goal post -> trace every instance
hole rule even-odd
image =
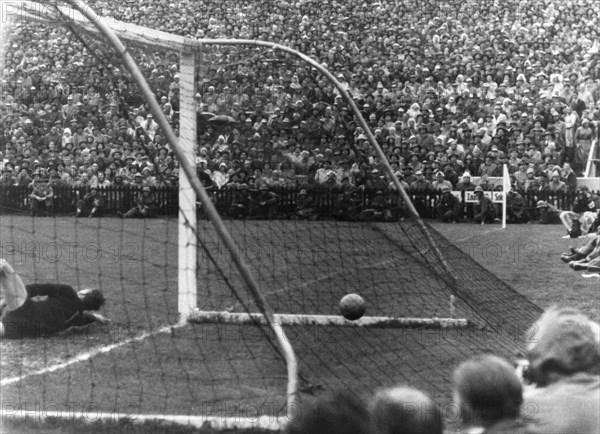
[[[183,321],[197,306],[197,257],[198,247],[196,233],[197,204],[196,194],[185,171],[179,176],[179,212],[178,217],[179,225],[178,280],[178,309]],[[191,50],[181,50],[180,55],[180,68],[181,72],[180,89],[180,108],[182,113],[195,113],[194,97],[195,93],[195,72],[196,54]],[[179,146],[186,159],[186,165],[195,166],[195,146],[197,126],[194,116],[185,116],[186,121],[180,130]]]

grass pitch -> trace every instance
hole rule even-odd
[[[199,325],[168,328],[177,323],[177,225],[175,220],[143,220],[1,217],[0,224],[1,251],[27,281],[57,281],[81,287],[102,287],[109,301],[103,313],[114,321],[110,327],[94,326],[84,331],[30,341],[6,341],[0,342],[2,382],[2,403],[4,411],[37,410],[78,411],[88,408],[92,414],[128,411],[131,415],[152,413],[250,418],[257,414],[281,414],[287,373],[281,357],[266,338],[269,332],[254,326]],[[368,302],[368,315],[423,316],[448,316],[448,290],[439,278],[429,277],[436,265],[422,262],[424,253],[412,243],[404,244],[394,225],[365,229],[365,225],[327,222],[282,222],[227,222],[244,258],[250,263],[269,302],[281,313],[336,313],[339,299],[348,292],[360,292]],[[471,303],[456,302],[457,316],[475,317],[498,310],[496,325],[505,312],[520,312],[521,320],[516,316],[494,330],[475,328],[444,333],[419,330],[363,330],[305,327],[286,330],[300,360],[303,395],[318,394],[322,389],[348,388],[367,400],[376,388],[404,382],[426,390],[442,405],[450,405],[449,379],[455,366],[470,355],[488,350],[510,358],[524,343],[522,335],[538,311],[525,299],[502,288],[485,303],[477,285],[484,283],[474,278],[466,296],[482,307],[478,313]],[[461,249],[444,245],[443,252],[464,276],[480,273],[480,263],[541,307],[562,303],[578,307],[598,320],[598,279],[584,279],[557,259],[571,240],[562,240],[562,228],[533,225],[511,226],[505,231],[495,225],[434,225]],[[208,248],[199,250],[199,303],[205,309],[256,310],[209,226],[202,224],[201,243]],[[51,431],[57,427],[17,417],[7,429]],[[70,364],[75,356],[111,345],[113,349]],[[79,424],[55,421],[64,433]],[[106,427],[110,432],[129,431],[129,424]],[[97,423],[89,429],[102,432],[104,425]],[[50,373],[42,370],[59,366]]]

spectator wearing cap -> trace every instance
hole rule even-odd
[[[527,333],[532,339],[527,351],[529,363],[528,376],[536,387],[527,389],[524,398],[524,408],[536,408],[533,418],[534,427],[541,432],[556,433],[600,433],[600,354],[600,326],[575,309],[552,307],[543,313]]]
[[[512,365],[505,360],[494,355],[479,355],[461,363],[456,369],[453,376],[454,397],[458,407],[464,433],[481,433],[494,432],[494,426],[500,424],[504,426],[508,424],[512,425],[512,429],[506,432],[521,432],[522,428],[518,422],[523,402],[523,386]]]
[[[298,194],[295,204],[295,211],[294,218],[302,220],[317,220],[317,213],[313,197],[309,195],[306,189],[301,189]]]
[[[456,190],[463,191],[473,191],[475,190],[477,186],[471,181],[471,175],[470,173],[465,171],[462,176],[460,181],[458,182],[456,186]]]
[[[32,216],[43,215],[48,215],[51,213],[52,209],[54,194],[53,190],[47,178],[43,178],[41,172],[37,171],[34,173],[33,180],[30,186],[32,190],[29,196],[31,199],[31,212]]]
[[[97,185],[94,184],[89,186],[87,191],[83,198],[77,201],[77,209],[75,217],[101,217],[103,213],[104,196],[100,193]]]
[[[320,168],[318,168],[314,176],[314,181],[321,185],[328,184],[333,184],[337,183],[336,173],[331,167],[332,164],[330,160],[323,160]]]
[[[13,167],[4,167],[2,175],[0,177],[0,186],[6,187],[11,186],[17,185],[17,179],[14,175],[14,171]],[[31,180],[30,183],[26,184],[27,185],[31,184]]]
[[[529,221],[528,210],[525,201],[520,193],[514,189],[510,189],[507,193],[507,207],[506,205],[507,218],[506,219],[507,223],[517,224],[526,223]]]
[[[440,221],[456,223],[461,219],[462,213],[462,207],[461,200],[452,193],[451,187],[446,185],[441,188],[441,195],[436,207],[436,214]]]
[[[483,189],[478,185],[474,190],[474,192],[477,197],[477,201],[474,206],[474,218],[475,222],[483,224],[486,223],[493,223],[496,218],[496,211],[495,206],[490,198],[485,195]]]
[[[249,214],[250,210],[253,200],[248,184],[242,182],[234,193],[234,197],[231,205],[229,210],[229,214],[236,219],[241,219],[246,218]]]
[[[395,434],[399,433],[414,434],[442,434],[444,430],[444,419],[441,412],[441,408],[429,397],[420,390],[406,386],[398,386],[378,391],[372,401],[371,408],[371,414],[375,429],[378,434]]]
[[[495,157],[490,151],[486,156],[484,161],[478,169],[478,175],[481,176],[485,175],[493,177],[498,175],[499,170],[499,166],[495,162]]]
[[[425,178],[423,170],[417,170],[415,173],[416,179],[409,185],[410,191],[416,191],[420,192],[429,191],[433,190],[433,184]]]
[[[217,189],[221,189],[224,186],[229,182],[230,175],[228,174],[227,167],[227,163],[221,162],[218,168],[212,175],[212,180]]]
[[[146,218],[153,217],[156,211],[157,201],[149,186],[144,186],[135,198],[133,206],[125,213],[117,212],[118,215],[122,218]]]
[[[536,178],[535,173],[535,169],[532,167],[528,167],[526,170],[526,178],[523,187],[524,192],[528,193],[529,192],[534,193],[540,190],[540,184],[539,179]]]
[[[432,188],[437,191],[440,191],[445,187],[452,189],[452,183],[449,181],[445,179],[445,174],[441,171],[437,171],[434,175],[434,179],[432,183]]]
[[[280,200],[279,195],[269,189],[269,188],[266,184],[262,184],[259,188],[259,193],[252,203],[252,207],[249,214],[259,219],[266,219],[270,220],[273,219],[277,212]]]

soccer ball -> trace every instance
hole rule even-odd
[[[343,297],[340,302],[340,311],[343,317],[347,319],[352,321],[357,320],[365,314],[366,308],[364,299],[360,295],[352,293],[353,294],[348,294]]]

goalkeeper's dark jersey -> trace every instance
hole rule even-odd
[[[34,337],[51,335],[64,330],[72,326],[80,326],[94,322],[94,317],[84,312],[83,303],[73,288],[67,285],[57,284],[31,284],[26,286],[28,297],[25,303],[15,311],[7,311],[2,318],[6,338]],[[43,300],[38,301],[31,298],[38,296],[48,296]]]

